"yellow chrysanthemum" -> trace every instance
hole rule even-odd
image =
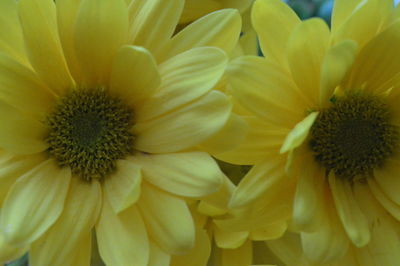
[[[51,0],[1,0],[0,5],[0,20],[10,29],[0,31],[0,114],[1,118],[0,143],[1,153],[0,198],[2,205],[0,220],[1,235],[12,246],[30,245],[30,265],[88,265],[90,257],[91,230],[95,227],[100,255],[107,265],[152,265],[161,261],[163,265],[167,265],[171,255],[188,251],[195,244],[195,227],[184,197],[202,197],[216,191],[222,182],[222,173],[213,159],[199,148],[225,140],[223,132],[230,126],[232,104],[224,94],[212,89],[222,76],[227,62],[226,53],[231,53],[239,37],[241,25],[239,13],[234,10],[221,10],[193,23],[171,38],[184,6],[183,0],[141,0],[132,2],[128,8],[124,0],[59,0],[55,3]]]
[[[335,1],[331,31],[323,21],[316,18],[301,22],[291,9],[279,0],[257,0],[253,7],[252,18],[265,58],[248,56],[239,58],[232,62],[228,69],[229,82],[236,100],[258,117],[250,123],[251,131],[247,139],[236,151],[220,155],[220,159],[239,164],[256,164],[238,186],[232,197],[230,204],[232,208],[244,208],[269,197],[293,181],[296,188],[293,194],[292,230],[300,231],[303,250],[309,258],[319,261],[335,260],[346,254],[349,246],[353,248],[385,246],[390,252],[379,265],[393,265],[399,261],[400,242],[398,238],[398,222],[391,222],[384,216],[376,215],[376,209],[370,208],[377,200],[384,209],[398,219],[400,211],[399,188],[399,131],[400,111],[397,102],[399,98],[400,54],[398,50],[400,42],[400,24],[393,21],[393,1],[372,0],[368,1]],[[274,202],[287,201],[287,194],[278,195]],[[374,236],[382,234],[390,240],[384,243]]]

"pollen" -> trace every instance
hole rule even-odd
[[[134,117],[133,112],[121,99],[110,96],[106,89],[102,88],[94,89],[76,89],[69,92],[60,98],[54,109],[47,118],[46,123],[48,127],[48,134],[45,141],[49,144],[48,152],[51,157],[55,158],[60,167],[70,167],[73,174],[87,181],[94,179],[102,179],[111,174],[116,169],[116,160],[124,158],[133,152],[133,148],[134,136],[131,132]]]
[[[337,177],[344,178],[352,180],[356,177],[365,177],[370,176],[375,168],[382,167],[385,160],[392,155],[398,143],[398,128],[391,123],[391,113],[389,107],[382,97],[363,93],[354,93],[332,99],[331,106],[325,109],[321,110],[319,115],[311,130],[310,147],[314,154],[316,161],[320,163],[328,172],[333,171]]]

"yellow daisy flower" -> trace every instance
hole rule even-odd
[[[219,155],[220,159],[239,164],[256,164],[238,186],[232,197],[230,204],[232,208],[247,208],[264,197],[269,199],[281,188],[291,182],[295,184],[292,218],[292,229],[300,231],[303,250],[308,257],[317,261],[329,261],[342,257],[350,247],[377,247],[375,235],[380,233],[389,238],[391,233],[396,234],[394,242],[378,242],[391,251],[392,261],[400,261],[398,257],[400,244],[397,235],[396,224],[388,222],[386,217],[377,215],[375,210],[368,209],[369,198],[374,197],[386,211],[399,220],[399,184],[397,176],[399,161],[399,129],[400,113],[398,105],[400,65],[398,48],[400,43],[400,24],[393,21],[393,1],[354,1],[336,0],[333,13],[332,30],[321,20],[316,18],[301,22],[291,9],[279,0],[256,0],[252,10],[252,21],[260,39],[260,44],[266,58],[247,56],[234,60],[227,69],[231,90],[237,101],[258,117],[250,123],[251,131],[243,144],[234,152]],[[287,200],[287,194],[278,194],[274,201],[279,202]]]
[[[193,23],[172,38],[184,4],[183,0],[152,0],[134,1],[127,7],[125,0],[59,0],[55,3],[51,0],[2,0],[0,4],[0,20],[14,29],[0,32],[0,103],[1,115],[0,145],[1,151],[0,200],[1,204],[0,231],[9,245],[30,245],[30,265],[88,265],[90,258],[91,230],[95,228],[100,254],[106,265],[151,265],[157,261],[169,261],[171,255],[187,252],[195,244],[195,227],[184,197],[202,197],[216,191],[223,181],[223,175],[215,161],[198,147],[206,147],[205,142],[222,142],[224,130],[231,116],[232,104],[224,94],[212,89],[223,75],[227,61],[226,53],[230,53],[239,38],[241,25],[239,13],[234,10],[222,10]]]

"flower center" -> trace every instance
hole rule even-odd
[[[133,111],[119,99],[112,97],[102,88],[86,90],[81,89],[71,91],[61,98],[53,111],[47,118],[48,133],[46,141],[49,145],[48,151],[50,155],[56,159],[61,167],[70,167],[73,174],[85,180],[89,181],[93,179],[102,179],[114,171],[116,167],[116,160],[121,159],[132,153],[134,137],[130,130],[133,125]]]
[[[385,103],[383,98],[377,96],[358,93],[354,93],[338,98],[333,98],[331,107],[321,110],[319,115],[311,130],[311,135],[310,146],[314,154],[316,160],[329,171],[334,171],[336,176],[352,180],[356,176],[365,176],[371,174],[373,169],[381,167],[385,159],[389,157],[393,152],[398,142],[398,131],[396,127],[390,123],[391,114],[389,108]]]

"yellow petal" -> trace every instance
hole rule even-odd
[[[6,160],[0,162],[0,206],[1,206],[8,192],[17,179],[43,161],[43,156],[37,155],[29,155],[27,156],[13,156]]]
[[[353,0],[351,0],[345,3],[337,3],[338,7],[345,5],[347,6],[340,16],[343,16],[345,12],[347,16],[337,28],[334,23],[333,34],[333,43],[337,43],[341,41],[350,39],[356,41],[360,48],[363,46],[381,30],[382,25],[385,21],[386,17],[389,15],[393,8],[393,2],[389,0],[370,0],[357,3]],[[335,17],[335,13],[333,13],[333,19],[336,24],[337,18]]]
[[[244,243],[247,239],[249,235],[249,232],[243,231],[235,232],[231,232],[227,230],[225,230],[216,225],[215,227],[214,225],[214,239],[216,244],[219,248],[223,248],[234,249],[239,247],[244,244]]]
[[[398,190],[400,186],[400,179],[398,178],[398,174],[400,170],[400,162],[398,158],[388,158],[385,162],[384,167],[375,169],[374,172],[374,176],[377,183],[385,194],[390,199],[397,204],[400,205],[400,194]]]
[[[291,8],[281,0],[257,0],[254,4],[252,10],[252,22],[260,40],[260,45],[264,55],[268,57],[272,58],[282,64],[286,65],[286,59],[285,57],[286,49],[289,37],[295,26],[300,23],[300,20]]]
[[[223,249],[222,251],[221,266],[233,266],[231,265],[240,266],[247,266],[251,264],[252,260],[252,247],[251,242],[252,241],[248,240],[240,247],[236,249]]]
[[[363,89],[378,93],[383,92],[395,86],[398,86],[398,78],[396,81],[400,67],[400,54],[396,51],[400,44],[400,21],[398,21],[382,32],[369,42],[359,53],[353,65],[348,82],[342,86],[346,88],[351,89]]]
[[[122,44],[126,43],[127,39],[128,25],[128,14],[126,5],[124,0],[116,0],[112,1],[102,0],[82,0],[77,17],[75,29],[75,49],[76,55],[81,67],[84,77],[86,86],[91,86],[108,84],[113,57]]]
[[[162,79],[160,90],[139,108],[137,120],[140,121],[148,120],[182,106],[204,95],[214,87],[220,79],[224,72],[228,60],[224,52],[220,49],[209,47],[202,47],[189,50],[172,58],[160,65],[160,72]]]
[[[190,24],[172,38],[162,52],[163,59],[167,59],[193,48],[204,46],[211,46],[221,48],[227,53],[231,53],[239,38],[241,29],[241,19],[238,10],[228,9],[223,10],[212,13]]]
[[[388,197],[373,178],[368,178],[368,184],[371,191],[371,192],[374,196],[384,208],[387,211],[395,218],[400,221],[400,205],[397,204]]]
[[[2,11],[0,14],[0,50],[10,56],[14,59],[24,64],[29,64],[26,55],[21,27],[18,15],[17,1],[13,0],[4,0],[0,2],[0,10]]]
[[[0,147],[15,154],[34,154],[45,150],[48,145],[43,141],[46,134],[45,126],[36,120],[25,115],[16,109],[0,101]]]
[[[185,5],[180,19],[180,23],[189,23],[205,15],[222,8],[222,4],[217,0],[202,0],[201,2],[196,0],[185,0]]]
[[[320,194],[323,193],[324,187],[325,169],[323,169],[316,164],[314,158],[308,154],[303,154],[300,163],[299,161],[300,168],[298,171],[298,176],[299,178],[297,182],[296,193],[293,206],[293,224],[296,230],[309,231],[314,229],[317,218],[317,213],[320,202]]]
[[[347,20],[354,12],[357,8],[359,8],[367,2],[368,1],[356,0],[335,0],[334,3],[332,14],[332,22],[331,20],[332,27],[332,31],[335,32],[340,26],[344,24]]]
[[[52,106],[55,100],[55,98],[37,76],[33,71],[8,57],[0,54],[0,96],[4,101],[30,116],[33,116],[38,119],[42,120]]]
[[[155,266],[170,265],[171,256],[164,251],[151,241],[150,242],[150,255],[149,262],[147,266]]]
[[[286,137],[284,141],[280,150],[280,153],[285,153],[294,149],[298,147],[303,144],[303,143],[307,137],[312,126],[318,115],[318,112],[313,112],[308,115],[308,116],[298,123],[295,126],[289,133]]]
[[[253,113],[272,123],[290,128],[296,123],[302,119],[307,106],[303,96],[297,90],[296,86],[290,78],[290,76],[281,66],[274,62],[261,57],[251,56],[244,56],[231,61],[227,69],[228,81],[231,87],[231,92],[235,97],[236,100],[246,108]]]
[[[146,229],[141,216],[135,204],[117,215],[114,211],[105,195],[103,197],[103,205],[99,221],[96,227],[96,233],[100,255],[106,265],[132,265],[133,261],[138,266],[144,266],[148,265],[149,257],[149,240],[147,236]]]
[[[71,173],[69,168],[60,169],[51,158],[25,174],[13,185],[3,204],[2,214],[0,218],[1,230],[9,243],[19,244],[28,243],[40,237],[59,217],[64,207],[64,202],[66,198],[71,177]]]
[[[109,202],[113,209],[116,214],[124,210],[133,204],[137,201],[140,195],[141,187],[140,187],[142,178],[141,174],[141,170],[139,166],[133,163],[128,160],[118,160],[116,164],[117,169],[115,173],[111,176],[105,179],[104,184],[104,189],[107,195]]]
[[[161,82],[161,78],[155,60],[148,50],[142,47],[134,46],[124,46],[119,50],[114,59],[112,68],[110,84],[110,91],[126,101],[133,104],[136,109],[140,108],[142,102],[151,96],[159,86]]]
[[[343,224],[345,230],[350,239],[357,247],[361,247],[366,245],[370,240],[370,233],[365,215],[362,212],[356,200],[355,200],[351,185],[347,180],[343,180],[332,173],[329,176],[329,182],[331,189],[332,193],[339,216]]]
[[[295,28],[289,38],[287,50],[287,57],[290,69],[294,80],[303,93],[316,105],[319,101],[319,92],[321,69],[322,62],[329,44],[330,36],[329,28],[323,20],[318,18],[312,18],[301,23]]]
[[[329,100],[332,96],[335,89],[340,83],[344,78],[349,71],[354,61],[355,55],[357,51],[357,45],[354,41],[346,40],[339,43],[328,50],[323,60],[321,72],[320,99],[319,100],[320,106],[327,107]]]
[[[223,183],[218,191],[214,193],[202,198],[198,206],[198,210],[199,212],[208,216],[218,215],[222,215],[228,211],[228,203],[234,189],[235,185],[231,182],[229,178],[225,176],[223,179]]]
[[[206,265],[211,253],[211,245],[210,240],[207,233],[204,229],[197,227],[196,230],[196,242],[194,248],[186,254],[173,256],[171,262],[170,266],[188,266],[186,265],[195,266],[202,266]]]
[[[70,189],[67,196],[62,214],[49,230],[32,244],[30,252],[30,262],[34,265],[72,265],[78,252],[77,247],[90,233],[96,222],[101,208],[101,187],[99,181],[94,181],[90,183],[86,182],[74,177],[71,181]],[[90,245],[90,242],[86,245]]]
[[[243,206],[259,198],[262,194],[268,190],[273,190],[282,178],[286,176],[284,169],[285,158],[277,154],[273,154],[265,158],[265,160],[255,165],[246,175],[241,181],[234,192],[230,201],[229,206],[232,208]]]
[[[171,195],[152,186],[144,183],[142,187],[142,196],[140,202],[138,203],[150,236],[163,250],[170,254],[182,254],[193,248],[195,241],[195,227],[189,210],[184,200]]]
[[[213,155],[215,155],[232,150],[243,142],[249,130],[248,124],[246,122],[244,118],[233,113],[232,113],[224,127],[216,134],[212,137],[208,139],[204,142],[200,144],[200,149],[204,150]]]
[[[143,46],[154,54],[162,50],[166,43],[173,34],[174,32],[183,8],[184,2],[183,0],[171,0],[167,1],[163,0],[156,0],[152,1],[144,0],[136,0],[129,6],[129,42],[139,46]]]
[[[56,93],[62,93],[64,90],[72,88],[74,83],[69,72],[63,53],[57,29],[56,12],[55,3],[51,0],[21,0],[19,3],[19,14],[24,36],[25,44],[30,61],[35,70],[47,85]]]
[[[78,60],[75,51],[75,24],[81,2],[81,0],[56,0],[57,14],[57,20],[58,30],[62,47],[64,52],[65,58],[72,76],[79,85],[83,79]]]
[[[267,225],[262,228],[258,228],[258,229],[251,232],[249,237],[251,240],[258,241],[274,239],[280,238],[285,232],[287,230],[288,226],[286,222],[279,221]]]
[[[137,154],[131,159],[134,163],[142,167],[143,177],[149,182],[156,186],[173,194],[190,197],[201,197],[212,193],[218,190],[222,183],[223,174],[216,163],[208,153],[198,152],[187,152],[185,153],[174,153],[154,155],[144,154]]]
[[[0,251],[1,249],[0,258],[0,263],[4,263],[9,262],[18,258],[28,251],[29,246],[14,246],[7,243],[3,235],[1,233],[0,235]]]
[[[86,236],[82,237],[76,244],[73,251],[70,253],[74,254],[74,259],[71,265],[78,266],[85,266],[89,265],[92,261],[92,256],[91,258],[92,252],[92,234],[90,231]]]
[[[234,149],[223,153],[214,155],[217,159],[234,164],[245,165],[253,165],[267,157],[270,150],[279,150],[285,138],[289,132],[289,129],[278,127],[265,122],[263,120],[256,117],[244,117],[245,120],[249,126],[249,131],[245,139]]]
[[[220,130],[225,124],[229,118],[232,105],[228,98],[223,93],[216,91],[211,92],[190,104],[165,115],[147,122],[137,123],[134,127],[134,133],[137,137],[134,144],[137,150],[153,153],[160,153],[173,152],[189,148],[204,141]]]

